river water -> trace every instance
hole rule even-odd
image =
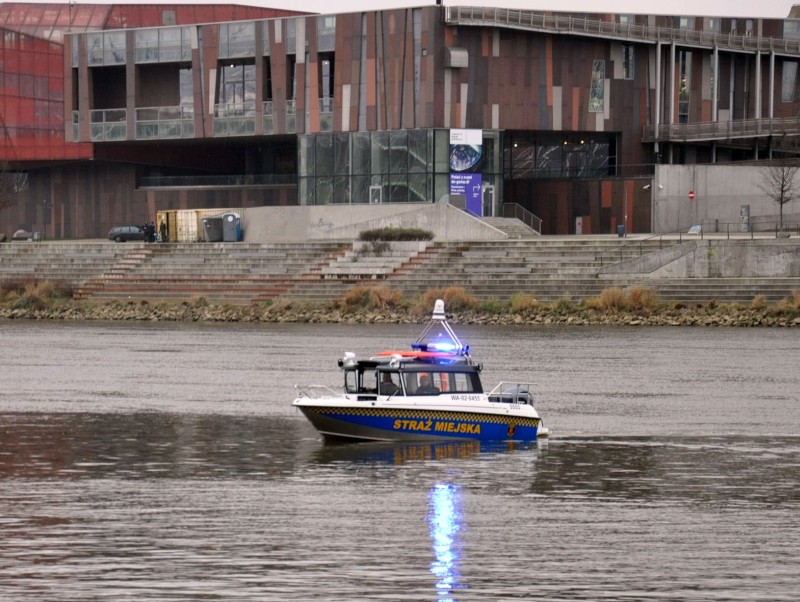
[[[473,443],[325,445],[291,404],[294,383],[340,384],[335,361],[345,349],[363,355],[385,348],[404,348],[419,334],[416,326],[281,325],[0,322],[0,599],[12,601],[380,600],[384,601],[561,600],[796,600],[800,589],[800,355],[797,331],[773,329],[465,327],[458,330],[484,366],[484,385],[530,378],[537,385],[537,406],[553,436],[536,444],[480,446]]]

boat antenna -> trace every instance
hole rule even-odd
[[[444,302],[442,299],[437,299],[434,304],[434,308],[431,319],[417,339],[412,345],[412,349],[426,351],[441,351],[454,354],[468,356],[469,354],[469,346],[462,343],[449,324],[446,317]],[[426,338],[430,335],[432,331],[438,331],[439,341],[426,341]],[[443,332],[449,340],[445,342],[441,340]]]

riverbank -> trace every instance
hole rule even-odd
[[[209,304],[203,301],[154,304],[143,302],[96,304],[67,300],[59,300],[40,305],[26,305],[22,306],[0,305],[0,320],[98,321],[198,322],[305,323],[381,324],[386,323],[426,323],[430,314],[411,307],[341,307],[333,305],[312,305],[304,303],[279,303],[242,306]],[[650,309],[626,310],[587,307],[583,304],[561,302],[513,310],[509,308],[447,309],[453,312],[452,322],[459,324],[510,325],[633,326],[765,327],[800,327],[800,308],[797,304],[740,306],[708,304],[691,306],[665,305]]]

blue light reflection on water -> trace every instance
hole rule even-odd
[[[462,543],[460,535],[463,518],[461,500],[461,487],[456,485],[439,483],[432,488],[429,494],[429,519],[434,557],[430,570],[438,579],[436,586],[439,602],[453,602],[452,591],[461,587],[460,581],[459,562]]]

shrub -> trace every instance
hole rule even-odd
[[[0,286],[0,301],[12,303],[18,308],[27,307],[41,308],[47,305],[50,301],[62,298],[72,297],[73,293],[72,289],[66,286],[47,281],[31,280],[27,281],[5,281]]]
[[[383,285],[379,286],[372,286],[362,284],[351,287],[336,301],[336,306],[347,312],[351,312],[360,309],[384,309],[403,306],[404,302],[401,292]]]
[[[507,304],[500,300],[496,298],[491,298],[479,304],[479,311],[489,314],[501,314],[505,312],[507,308]]]
[[[624,292],[621,288],[613,287],[612,288],[604,289],[599,296],[597,303],[598,308],[607,311],[615,312],[624,311],[629,306]]]
[[[369,245],[369,250],[373,255],[377,256],[381,256],[385,253],[391,251],[391,244],[387,241],[371,241]]]
[[[370,287],[369,298],[369,307],[373,309],[384,309],[400,307],[404,305],[404,300],[401,291],[382,285],[380,286],[374,286]]]
[[[761,294],[755,296],[752,301],[750,307],[754,310],[764,310],[767,306],[767,299],[765,295]]]
[[[359,240],[364,241],[408,241],[431,240],[435,237],[432,231],[425,230],[418,228],[404,228],[387,227],[370,230],[362,231],[359,234]]]
[[[628,292],[628,308],[634,310],[639,311],[650,312],[657,308],[660,303],[660,299],[656,290],[643,287],[632,287]]]
[[[510,308],[513,313],[522,313],[536,310],[539,305],[538,301],[533,293],[515,293],[510,300]]]
[[[441,287],[439,288],[429,289],[415,299],[411,306],[412,311],[417,314],[428,314],[433,310],[434,304],[437,299],[441,299],[445,302],[445,311],[465,311],[474,309],[478,305],[477,300],[462,287]]]
[[[573,302],[568,298],[562,298],[554,303],[553,309],[558,313],[567,313],[573,310]]]

